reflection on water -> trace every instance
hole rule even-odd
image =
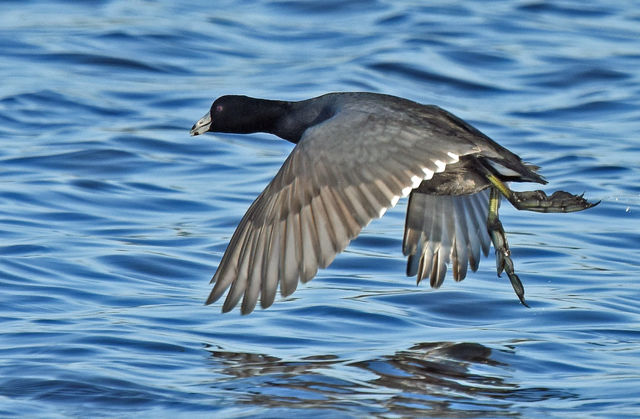
[[[522,388],[513,381],[498,374],[510,367],[492,358],[492,349],[477,343],[432,342],[420,344],[388,356],[354,362],[342,360],[335,356],[311,356],[292,362],[264,354],[229,352],[209,349],[214,370],[221,375],[225,389],[243,392],[239,398],[243,404],[268,407],[288,406],[294,408],[340,409],[349,404],[359,405],[369,413],[392,412],[399,415],[443,417],[518,416],[518,412],[510,409],[514,403],[540,401],[573,397],[570,392],[562,392],[542,387]],[[251,388],[243,388],[246,383]]]

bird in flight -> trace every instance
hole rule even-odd
[[[540,190],[517,192],[507,187],[507,182],[548,183],[537,173],[538,167],[525,163],[516,155],[458,117],[434,105],[425,105],[394,96],[361,92],[341,92],[295,102],[260,99],[237,95],[223,96],[214,101],[210,109],[191,129],[191,136],[214,132],[243,134],[261,132],[273,134],[296,145],[274,178],[251,205],[241,220],[211,281],[214,286],[205,304],[216,302],[230,286],[222,308],[223,312],[231,311],[242,298],[241,313],[247,314],[253,311],[258,301],[264,309],[272,305],[279,285],[281,296],[293,294],[299,282],[311,281],[319,268],[325,268],[372,219],[380,217],[402,197],[409,196],[402,251],[407,257],[407,276],[417,276],[417,283],[428,277],[433,288],[441,286],[449,264],[456,282],[464,279],[468,270],[477,271],[481,252],[487,257],[491,242],[495,249],[498,275],[506,273],[520,302],[526,306],[523,285],[515,272],[505,232],[498,216],[500,201],[503,197],[517,209],[539,212],[576,212],[595,206],[579,195],[558,191],[549,196]]]

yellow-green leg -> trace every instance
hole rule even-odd
[[[495,249],[497,273],[499,277],[503,271],[507,273],[513,288],[520,301],[524,306],[529,307],[524,298],[524,288],[521,281],[514,271],[514,265],[510,255],[510,251],[505,232],[499,218],[498,212],[502,193],[492,186],[490,196],[488,218],[487,227]]]
[[[501,196],[505,197],[516,209],[529,211],[563,213],[579,211],[595,206],[600,202],[591,203],[584,199],[582,195],[575,195],[562,191],[556,191],[550,196],[541,190],[519,192],[513,191],[489,169],[480,162],[477,167],[491,184],[491,188],[487,227],[496,252],[497,273],[499,277],[503,271],[507,273],[515,292],[522,304],[528,307],[524,298],[524,288],[519,278],[515,273],[505,232],[499,219],[498,212]]]
[[[580,211],[597,205],[600,202],[591,203],[584,199],[582,195],[576,195],[563,191],[556,191],[550,197],[542,190],[518,192],[513,191],[495,175],[485,168],[485,176],[491,183],[516,209],[548,213],[564,213]]]

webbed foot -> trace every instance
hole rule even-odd
[[[592,207],[598,205],[600,201],[592,203],[583,198],[583,194],[579,195],[575,195],[564,191],[556,191],[550,196],[540,190],[530,191],[521,192],[511,191],[512,196],[509,200],[517,209],[537,212],[550,213],[563,213],[574,212],[584,210]]]

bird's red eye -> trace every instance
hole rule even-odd
[[[217,105],[215,109],[216,112],[222,112],[223,108],[223,106],[221,105]]]

